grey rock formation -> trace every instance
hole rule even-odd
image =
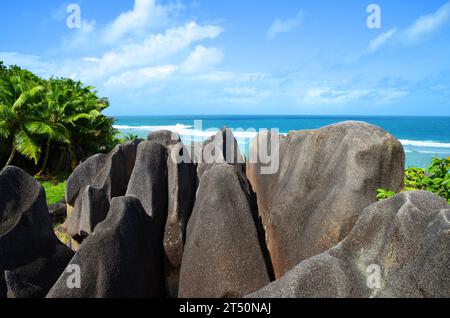
[[[250,143],[249,152],[249,161],[246,167],[246,173],[248,178],[251,183],[253,191],[257,194],[258,209],[262,220],[267,221],[268,219],[268,212],[270,204],[273,200],[274,195],[277,193],[276,189],[279,176],[280,160],[283,156],[286,149],[287,141],[287,137],[277,133],[273,133],[269,131],[259,132],[256,138]],[[274,169],[270,169],[264,170],[264,168],[268,168],[273,165]]]
[[[201,179],[194,210],[188,224],[187,239],[180,274],[180,287],[179,296],[188,298],[219,297],[239,297],[256,290],[269,283],[269,269],[264,256],[263,238],[258,230],[257,211],[256,202],[244,173],[231,165],[221,164],[210,168]]]
[[[191,214],[195,196],[195,166],[191,161],[186,149],[177,134],[165,130],[149,134],[147,140],[139,145],[137,154],[136,165],[131,178],[127,193],[129,195],[134,195],[139,198],[148,214],[152,216],[158,226],[159,232],[158,236],[164,253],[164,269],[166,277],[166,285],[168,297],[177,297],[178,291],[179,271],[183,254],[187,223]]]
[[[179,271],[181,263],[185,239],[187,222],[191,214],[195,196],[196,187],[195,180],[195,166],[191,161],[188,153],[177,134],[161,131],[149,135],[148,140],[139,146],[135,168],[132,175],[127,193],[137,196],[141,201],[148,214],[152,216],[157,224],[159,224],[161,245],[164,251],[164,265],[167,293],[169,297],[176,297],[178,292]]]
[[[62,200],[49,206],[48,209],[50,214],[51,214],[53,222],[51,223],[56,224],[62,224],[66,220],[67,210],[67,206],[65,201],[64,199]]]
[[[0,298],[8,297],[29,298],[44,297],[47,292],[58,278],[73,255],[72,251],[62,244],[56,237],[52,228],[52,220],[47,208],[44,190],[38,182],[21,169],[14,167],[7,167],[0,172]]]
[[[247,172],[251,183],[256,192],[262,219],[266,232],[267,243],[277,279],[302,261],[327,250],[343,240],[353,227],[359,215],[364,208],[375,202],[377,189],[383,188],[398,192],[403,187],[404,153],[402,145],[392,136],[380,128],[362,122],[345,122],[315,130],[290,132],[286,138],[281,138],[280,155],[280,166],[278,172],[272,175],[260,176],[261,163],[249,164]]]
[[[180,143],[181,141],[180,136],[177,134],[173,132],[165,130],[161,130],[159,131],[153,132],[148,135],[147,140],[147,141],[151,141],[159,144],[165,147],[174,146]]]
[[[280,279],[248,297],[315,297],[354,297],[358,298],[375,297],[387,298],[424,297],[450,297],[450,207],[445,200],[429,192],[415,191],[402,193],[391,199],[375,203],[363,211],[355,227],[345,240],[330,250],[302,262]]]
[[[164,297],[164,278],[162,266],[162,258],[160,244],[155,234],[157,231],[152,219],[146,212],[136,197],[118,197],[111,200],[111,208],[106,219],[96,227],[94,233],[85,240],[65,271],[47,295],[48,298],[144,298],[148,297],[159,298]],[[76,270],[74,266],[79,266],[80,280],[78,289],[76,283]],[[74,286],[67,286],[68,280]]]
[[[136,196],[141,202],[147,214],[153,218],[158,228],[158,234],[161,238],[160,242],[162,242],[162,236],[164,232],[164,227],[167,217],[168,192],[167,189],[167,155],[166,148],[159,143],[148,141],[143,141],[138,147],[135,166],[131,176],[126,194]]]
[[[198,161],[197,174],[199,179],[201,179],[202,175],[212,167],[216,165],[227,164],[235,166],[239,170],[245,171],[245,157],[240,152],[237,140],[235,138],[231,130],[227,128],[223,128],[213,136],[204,142],[202,146],[201,156],[198,155],[198,150],[195,156]]]
[[[196,174],[195,165],[189,162],[178,162],[173,160],[177,155],[182,157],[187,154],[186,148],[180,143],[175,146],[168,149],[168,159],[167,163],[168,181],[168,201],[167,220],[165,226],[163,243],[165,259],[165,269],[167,280],[167,289],[169,297],[175,297],[178,295],[179,275],[186,238],[186,231],[188,222],[191,215],[194,204],[196,191]]]
[[[112,198],[125,195],[128,184],[135,162],[137,147],[140,141],[136,140],[124,143],[118,146],[108,154],[101,154],[93,156],[77,167],[67,181],[66,200],[68,204],[67,209],[67,221],[66,223],[67,233],[78,241],[82,241],[86,236],[92,232],[97,224],[105,219],[109,208],[109,203]]]

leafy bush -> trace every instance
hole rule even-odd
[[[380,202],[380,200],[388,199],[395,196],[396,194],[395,192],[386,190],[384,189],[378,189],[377,192],[377,198]]]
[[[64,199],[67,182],[65,181],[52,180],[48,181],[40,181],[46,193],[46,196],[47,204],[50,205],[54,204],[58,202],[63,199]]]
[[[121,143],[129,141],[133,141],[139,139],[139,136],[135,134],[132,133],[128,133],[124,135],[122,136],[124,137],[120,138]]]
[[[450,204],[450,158],[444,159],[434,158],[431,164],[427,169],[417,168],[408,168],[405,172],[405,186],[404,191],[415,190],[423,190],[432,192],[446,199]],[[384,189],[379,189],[377,193],[377,198],[380,200],[389,198],[389,193],[393,193],[392,191],[388,191]]]

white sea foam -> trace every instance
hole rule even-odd
[[[425,147],[436,148],[450,148],[450,143],[444,143],[432,141],[426,141],[408,140],[400,140],[401,143],[405,146]]]
[[[173,131],[175,132],[179,130],[187,130],[192,128],[194,126],[179,124],[175,124],[177,125],[161,126],[140,126],[120,125],[114,125],[114,128],[120,130],[132,130],[143,131],[147,131],[152,132],[150,131],[166,130]]]
[[[434,151],[428,151],[424,150],[412,151],[410,152],[414,152],[422,154],[437,154],[450,155],[450,149],[447,151],[442,151],[438,150]]]
[[[193,129],[195,127],[189,125],[179,124],[168,126],[141,126],[119,125],[115,125],[114,128],[120,131],[137,131],[152,132],[162,130],[166,130],[174,132],[178,134],[183,137],[204,137],[208,138],[216,134],[219,128],[215,129],[207,129],[203,130]],[[236,131],[232,129],[234,136],[238,139],[251,139],[257,136],[257,132],[253,131],[246,131],[242,129]]]

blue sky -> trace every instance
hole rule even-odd
[[[0,59],[7,64],[17,64],[45,77],[56,76],[71,77],[95,86],[101,95],[109,97],[111,104],[109,115],[239,114],[396,115],[450,115],[450,2],[442,0],[389,1],[331,0],[310,1],[276,0],[190,0],[168,1],[146,0],[87,0],[67,2],[52,0],[17,0],[2,4],[0,15]],[[365,11],[370,4],[378,4],[381,10],[381,29],[370,29],[365,22],[370,14]],[[81,10],[81,28],[67,28],[67,5],[78,4]]]

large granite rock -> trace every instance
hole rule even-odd
[[[165,226],[163,243],[165,259],[164,260],[165,267],[167,292],[169,297],[177,297],[178,293],[179,277],[186,237],[186,233],[187,225],[193,209],[196,191],[196,169],[194,164],[189,161],[183,162],[179,162],[173,159],[187,156],[187,149],[180,143],[172,147],[168,148],[168,155],[167,167],[168,177],[168,199],[167,220]]]
[[[179,271],[181,264],[186,233],[186,226],[192,211],[196,188],[195,165],[191,162],[189,154],[177,134],[166,131],[158,131],[149,135],[148,140],[139,146],[136,163],[127,193],[136,195],[142,202],[148,214],[152,216],[159,225],[161,235],[160,236],[164,253],[164,267],[166,278],[166,289],[169,297],[176,297],[178,293]]]
[[[450,207],[445,200],[429,192],[416,191],[402,193],[391,199],[374,204],[364,210],[353,230],[343,242],[326,252],[302,262],[280,279],[248,297],[346,297],[378,297],[382,298],[427,297],[450,297]]]
[[[258,209],[261,218],[265,223],[268,219],[268,212],[270,204],[273,200],[274,195],[277,194],[276,189],[279,175],[280,161],[283,156],[286,149],[287,141],[287,137],[271,131],[261,131],[250,144],[249,151],[249,161],[246,168],[246,173],[248,178],[251,183],[253,191],[257,194]]]
[[[237,140],[235,138],[231,130],[227,128],[223,128],[213,136],[205,141],[202,146],[200,157],[197,150],[195,157],[198,165],[197,170],[199,181],[203,174],[216,165],[221,165],[225,163],[234,166],[240,170],[245,171],[245,165],[246,161],[244,156],[240,152]]]
[[[136,140],[124,143],[118,146],[108,154],[98,154],[88,159],[74,170],[67,182],[66,199],[67,205],[67,220],[65,225],[67,229],[67,233],[79,242],[92,232],[97,224],[105,219],[109,208],[109,204],[112,198],[125,195],[130,177],[134,166],[136,155],[137,147],[140,141]]]
[[[106,219],[96,227],[93,233],[82,244],[80,249],[70,263],[68,269],[75,265],[79,266],[80,271],[80,288],[69,288],[67,282],[75,282],[72,277],[75,271],[69,270],[64,272],[47,295],[48,298],[138,298],[153,297],[160,298],[164,297],[164,279],[160,243],[155,235],[157,231],[152,219],[146,212],[136,197],[118,197],[112,199],[110,209]]]
[[[256,290],[269,283],[270,265],[266,261],[263,235],[260,231],[261,227],[258,222],[256,202],[244,173],[231,165],[221,164],[210,168],[201,179],[193,212],[188,224],[187,240],[184,252],[180,275],[179,296],[183,298],[222,297],[239,297]]]
[[[261,176],[260,168],[266,165],[259,163],[249,164],[247,171],[250,181],[257,194],[261,216],[266,232],[266,238],[276,276],[278,278],[302,261],[327,250],[343,240],[353,227],[359,215],[364,208],[375,202],[377,189],[386,188],[397,192],[403,188],[404,154],[402,145],[392,136],[380,128],[362,122],[345,122],[315,130],[290,132],[286,138],[280,137],[280,169],[274,174]]]
[[[8,297],[17,298],[27,298],[44,297],[48,291],[58,278],[73,255],[72,251],[62,244],[55,236],[52,227],[52,220],[47,208],[44,190],[38,182],[21,169],[14,167],[7,167],[0,172],[0,298]]]
[[[152,217],[157,226],[157,234],[161,237],[160,241],[162,244],[162,238],[164,231],[164,227],[167,217],[168,192],[167,179],[167,152],[165,147],[158,143],[150,141],[143,141],[138,147],[135,166],[131,176],[126,194],[136,196],[141,202],[148,215]]]
[[[166,130],[158,130],[160,131],[152,132],[147,136],[147,141],[151,141],[159,144],[165,147],[175,146],[181,142],[181,140],[180,136],[176,133]]]
[[[52,217],[52,223],[55,224],[61,224],[65,222],[67,214],[67,205],[64,198],[58,202],[49,206],[48,207],[49,212]]]

